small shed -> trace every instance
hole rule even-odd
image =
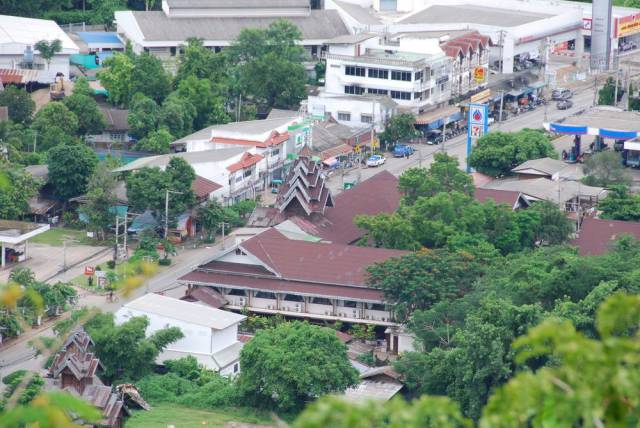
[[[347,389],[344,394],[346,399],[351,401],[370,400],[388,401],[396,395],[404,386],[400,379],[400,374],[393,370],[391,366],[384,366],[370,369],[360,375],[361,382],[354,387]]]
[[[43,224],[6,220],[0,220],[0,267],[5,268],[7,262],[20,262],[26,260],[27,256],[27,244],[29,239],[47,231],[51,227],[47,224]]]

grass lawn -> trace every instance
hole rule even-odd
[[[148,262],[134,259],[118,264],[115,269],[108,268],[107,263],[96,265],[103,271],[108,272],[115,272],[118,276],[118,280],[114,283],[114,287],[117,291],[127,286],[136,288],[136,284],[131,284],[126,280],[136,277],[140,277],[141,274],[147,279],[167,269],[167,266],[160,266],[155,262]],[[81,274],[71,280],[70,283],[94,292],[106,294],[108,291],[98,288],[94,277],[93,287],[88,285],[88,278],[83,274]]]
[[[226,423],[231,421],[276,426],[268,413],[262,413],[249,409],[230,408],[224,409],[218,409],[214,411],[188,408],[172,404],[153,405],[151,411],[135,411],[132,415],[126,422],[126,428],[165,428],[170,425],[180,428],[224,427]]]
[[[91,245],[91,239],[86,236],[86,232],[79,230],[56,227],[45,232],[30,239],[28,242],[45,244],[53,246],[62,246],[65,239],[75,241],[71,244],[81,243]]]

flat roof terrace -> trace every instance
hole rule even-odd
[[[492,26],[507,27],[515,27],[548,18],[554,16],[548,14],[528,12],[490,7],[478,6],[466,4],[464,5],[434,5],[403,19],[398,23],[405,24],[433,24],[456,23],[468,23]]]

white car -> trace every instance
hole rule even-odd
[[[379,155],[373,155],[368,158],[366,163],[368,167],[376,167],[384,164],[386,160],[383,156]]]

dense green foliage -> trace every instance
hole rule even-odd
[[[20,219],[25,215],[29,213],[29,206],[28,202],[31,197],[35,196],[41,183],[30,175],[21,170],[12,169],[5,172],[7,179],[11,181],[12,186],[6,186],[0,187],[0,218],[7,219]]]
[[[584,171],[587,175],[584,180],[585,184],[594,186],[609,187],[612,185],[626,185],[630,184],[631,178],[623,163],[622,157],[619,152],[611,151],[604,151],[596,153],[589,157],[585,163]]]
[[[26,370],[18,370],[2,378],[2,382],[5,386],[3,394],[3,398],[0,402],[0,411],[4,410],[6,401],[12,397],[22,382],[27,373]],[[44,385],[44,381],[41,376],[36,374],[29,381],[24,387],[17,400],[17,404],[24,405],[30,403],[41,391]]]
[[[392,144],[405,142],[417,135],[417,131],[414,126],[415,122],[415,118],[412,114],[404,113],[402,114],[394,115],[385,125],[385,129],[380,135],[380,140],[387,145]]]
[[[345,346],[332,330],[297,321],[279,324],[275,327],[259,331],[254,338],[245,345],[241,352],[240,364],[242,368],[238,383],[246,402],[254,406],[287,411],[301,409],[306,403],[326,394],[343,392],[347,387],[356,385],[358,377],[356,371],[349,362]]]
[[[119,325],[115,324],[113,314],[106,314],[99,314],[85,324],[85,328],[94,341],[94,349],[104,368],[103,380],[110,383],[116,380],[127,380],[131,381],[139,379],[152,372],[155,360],[162,350],[169,344],[183,337],[183,333],[176,327],[169,327],[157,331],[145,339],[145,332],[149,324],[147,317],[134,317]]]
[[[99,239],[104,237],[105,230],[115,222],[115,208],[117,201],[115,192],[117,184],[115,178],[107,164],[103,162],[98,165],[91,176],[87,185],[86,202],[81,206],[80,211],[86,216],[87,228],[92,231],[94,231]]]
[[[0,106],[4,106],[8,107],[9,119],[16,123],[28,124],[31,121],[33,113],[35,110],[35,103],[25,89],[19,89],[8,84],[0,94]]]
[[[83,194],[87,190],[87,186],[98,162],[96,155],[92,150],[82,143],[68,143],[61,144],[49,150],[48,155],[49,180],[54,187],[56,195],[64,200]]]
[[[36,113],[32,125],[32,129],[37,132],[37,149],[40,151],[46,151],[65,143],[77,141],[75,137],[80,125],[77,117],[63,102],[51,102],[46,105]]]
[[[77,132],[81,135],[92,134],[99,134],[106,128],[106,122],[101,112],[98,107],[97,103],[91,96],[83,94],[82,92],[74,92],[74,93],[64,99],[64,105],[75,115],[78,120],[78,128]]]
[[[546,157],[558,158],[549,137],[539,130],[524,129],[517,132],[492,132],[479,139],[469,158],[469,164],[479,172],[495,177],[510,175],[513,168],[528,160]]]
[[[601,210],[601,217],[615,220],[636,221],[640,220],[640,194],[632,194],[626,186],[619,185],[617,186],[612,186],[609,193],[605,199],[599,202],[598,209]]]
[[[608,77],[605,83],[598,93],[598,105],[614,105],[614,99],[616,95],[616,80],[612,77]],[[617,103],[622,99],[625,89],[624,88],[624,84],[622,79],[618,79],[617,86],[618,86],[617,97]]]

